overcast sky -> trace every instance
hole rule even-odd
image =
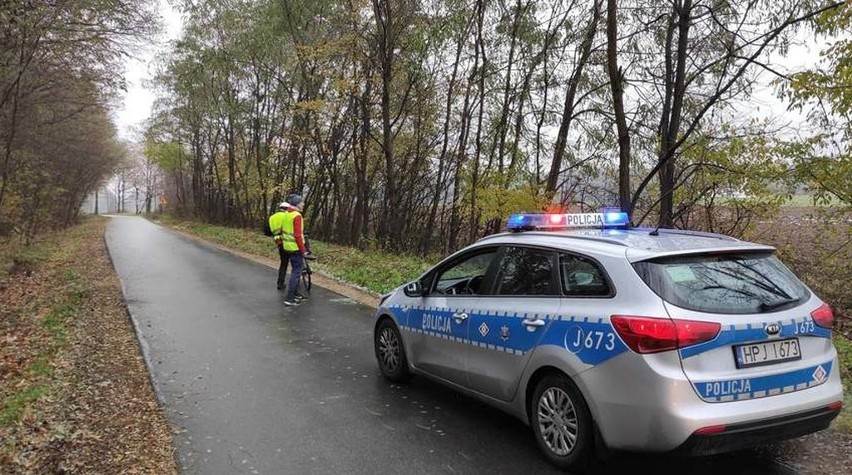
[[[145,84],[154,77],[155,59],[158,54],[167,51],[169,41],[177,39],[180,35],[182,30],[182,21],[179,13],[170,6],[166,0],[157,0],[163,28],[154,40],[153,44],[142,47],[133,52],[133,56],[125,61],[125,79],[127,86],[127,90],[122,100],[113,114],[120,137],[129,140],[135,139],[135,133],[141,130],[142,123],[150,116],[155,96],[154,90]]]

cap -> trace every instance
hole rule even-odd
[[[290,195],[287,201],[290,205],[294,207],[297,206],[303,202],[303,201],[302,197],[297,194],[294,194]]]

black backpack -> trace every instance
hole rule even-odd
[[[265,219],[262,228],[263,234],[266,236],[271,237],[274,235],[270,227],[269,222],[269,218]]]

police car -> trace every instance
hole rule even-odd
[[[515,214],[508,220],[508,232],[487,237],[448,257],[419,278],[382,297],[374,330],[375,351],[382,374],[391,381],[404,381],[416,373],[428,376],[510,413],[530,425],[540,449],[551,462],[565,469],[584,466],[596,449],[712,454],[796,437],[824,429],[841,410],[843,398],[836,350],[831,342],[832,309],[799,281],[773,254],[774,248],[715,234],[675,230],[628,229],[626,212],[608,210],[590,214]]]

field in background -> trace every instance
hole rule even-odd
[[[837,330],[852,338],[852,288],[848,284],[852,279],[852,213],[844,213],[830,207],[801,207],[789,206],[780,208],[779,216],[772,220],[758,222],[746,238],[753,241],[772,245],[777,248],[779,257],[810,287],[822,298],[831,304],[838,322]]]
[[[814,292],[831,305],[835,316],[835,344],[840,355],[840,364],[845,390],[845,409],[835,424],[846,432],[852,432],[852,285],[852,213],[839,211],[831,207],[785,206],[780,209],[780,214],[774,220],[757,223],[754,230],[747,238],[754,241],[772,245],[778,249],[778,255]]]

